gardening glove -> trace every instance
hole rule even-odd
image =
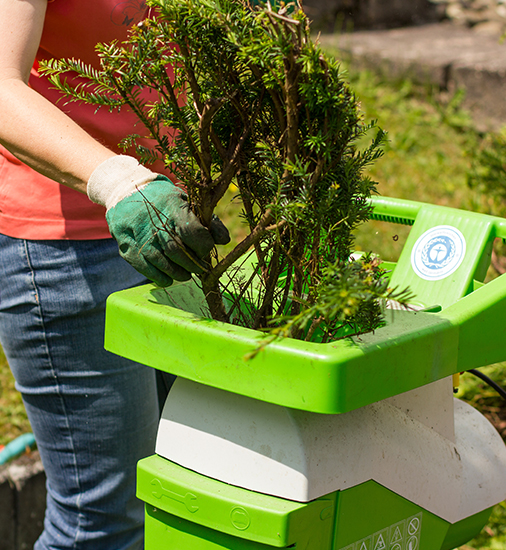
[[[216,244],[226,244],[231,240],[228,231],[218,217],[214,216],[209,229],[202,225],[189,207],[187,195],[164,176],[152,172],[140,164],[132,157],[120,155],[106,160],[92,173],[87,188],[89,199],[106,207],[106,218],[111,234],[118,243],[120,255],[142,274],[162,287],[171,285],[173,280],[184,281],[190,279],[192,273],[201,273],[206,269],[203,260]]]

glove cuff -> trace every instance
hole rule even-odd
[[[94,171],[90,177],[87,186],[88,197],[94,202],[103,206],[108,210],[112,208],[121,200],[139,190],[155,179],[158,175],[141,165],[135,158],[124,155],[118,155],[108,159],[99,165]]]

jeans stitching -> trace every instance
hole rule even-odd
[[[30,274],[30,280],[33,290],[38,312],[45,349],[46,356],[55,382],[57,393],[59,397],[62,409],[65,415],[66,425],[69,435],[69,440],[72,448],[74,459],[74,466],[76,483],[78,488],[78,493],[76,501],[76,507],[78,511],[78,521],[74,538],[73,548],[77,548],[77,544],[81,527],[82,516],[80,504],[82,491],[78,467],[75,459],[76,455],[73,436],[68,420],[68,416],[64,398],[61,391],[61,386],[52,361],[44,320],[42,305],[40,301],[40,295],[35,278],[35,274],[30,257],[29,246],[28,240],[23,240],[24,252],[28,269]]]

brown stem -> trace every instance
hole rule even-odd
[[[211,176],[208,159],[204,157],[193,139],[191,134],[182,114],[174,88],[166,71],[161,70],[157,75],[164,84],[164,86],[168,93],[168,97],[163,91],[163,87],[160,91],[157,86],[158,82],[154,81],[154,89],[166,97],[166,101],[172,105],[184,130],[183,134],[190,149],[193,157],[205,175],[205,178],[209,180]],[[196,104],[202,107],[198,110],[202,119],[204,108],[200,100],[200,94],[195,100]],[[187,72],[187,76],[190,81],[194,81],[194,76],[191,72],[190,68],[186,67]],[[198,86],[195,90],[192,88],[194,95],[199,93]]]
[[[249,291],[254,280],[259,275],[254,269],[245,283],[241,283],[236,289],[233,284],[234,281],[232,277],[228,284],[224,286],[224,290],[228,291],[228,285],[232,283],[232,291],[228,292],[233,295],[233,302],[228,315],[232,318],[232,314],[237,310],[237,315],[233,316],[241,316],[245,322],[243,322],[243,326],[251,326],[246,314],[242,310],[248,303],[243,301],[244,294]],[[238,307],[240,305],[243,307]]]
[[[242,241],[224,258],[213,268],[209,274],[210,277],[212,277],[217,281],[230,266],[261,238],[265,234],[267,230],[271,230],[269,224],[272,220],[272,214],[269,208],[264,214],[258,224],[248,236]]]
[[[245,142],[249,134],[249,127],[245,127],[239,139],[233,146],[231,154],[225,158],[220,174],[209,186],[209,191],[205,193],[200,202],[199,212],[197,214],[205,226],[209,227],[215,207],[226,192],[239,169],[239,158]]]
[[[265,288],[262,303],[258,309],[252,327],[253,329],[257,329],[260,325],[265,325],[267,317],[272,314],[272,309],[273,305],[272,303],[277,281],[279,277],[280,259],[280,247],[276,245],[271,256],[269,264],[269,274],[265,282]]]
[[[212,178],[211,171],[212,159],[210,141],[210,131],[213,117],[223,104],[225,100],[221,99],[209,99],[204,105],[201,113],[199,113],[199,133],[201,146],[200,155],[202,162],[201,168],[204,172],[204,178],[211,187]]]
[[[290,52],[286,54],[284,62],[285,68],[285,79],[284,90],[286,105],[286,135],[285,133],[286,160],[291,163],[295,162],[298,150],[298,119],[299,115],[298,102],[299,97],[298,90],[298,83],[301,70],[296,58],[296,53],[293,47]],[[286,182],[290,177],[290,171],[288,167],[284,172],[283,178]]]
[[[186,62],[185,66],[186,70],[186,73],[192,94],[195,104],[199,112],[202,112],[203,105],[201,100],[200,87],[195,76],[193,69],[190,61],[192,57],[186,45],[181,41],[179,44],[180,50],[185,58]]]
[[[226,149],[216,134],[212,126],[210,128],[210,136],[211,140],[217,151],[220,157],[224,161],[228,159],[228,157]]]
[[[254,228],[254,221],[255,217],[253,209],[253,205],[250,199],[249,189],[245,189],[240,183],[241,194],[241,198],[244,209],[246,214],[246,218],[249,224],[250,230]],[[258,240],[254,245],[257,258],[261,274],[264,274],[266,269],[265,256],[260,245]]]
[[[145,116],[144,109],[146,102],[138,99],[135,93],[132,89],[126,90],[118,80],[114,74],[109,71],[107,74],[112,84],[116,91],[123,100],[125,104],[129,106],[139,119],[149,131],[157,142],[161,142],[161,138],[158,125],[153,123]]]
[[[294,297],[302,296],[304,285],[304,275],[300,267],[303,263],[302,259],[304,252],[304,247],[302,242],[301,244],[300,239],[296,242],[295,248],[291,255],[292,264],[294,269],[292,290]],[[293,300],[291,308],[291,315],[295,316],[300,313],[301,305],[299,301]]]
[[[219,280],[212,276],[212,271],[208,274],[205,274],[200,277],[201,282],[206,301],[209,307],[209,312],[212,319],[224,322],[229,322],[229,317],[226,311],[219,285]]]
[[[323,320],[323,316],[319,316],[313,320],[307,333],[305,339],[305,341],[311,341],[312,338],[316,330],[320,324]]]
[[[273,89],[269,88],[268,91],[270,97],[273,103],[277,119],[280,126],[280,133],[283,134],[286,128],[286,124],[285,113],[282,100],[279,96]],[[253,73],[257,78],[260,83],[262,80],[262,72],[256,65],[252,64],[251,69]],[[276,80],[278,80],[277,77],[276,75]]]

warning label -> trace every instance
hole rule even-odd
[[[366,539],[363,539],[357,543],[356,544],[356,548],[359,550],[371,550],[372,546],[371,545],[372,541],[371,537],[367,537]]]
[[[385,530],[380,532],[373,535],[373,543],[372,550],[388,550],[388,546],[387,545],[389,540],[388,535],[388,531],[386,528]]]
[[[422,513],[413,516],[386,527],[369,536],[340,549],[338,550],[419,550],[422,519]]]

